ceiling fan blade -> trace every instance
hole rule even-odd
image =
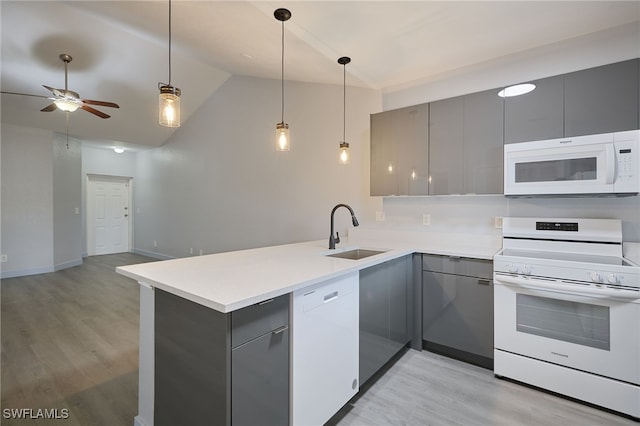
[[[56,107],[55,103],[51,103],[51,104],[47,106],[40,110],[40,111],[45,112],[49,112],[53,111],[57,109],[57,105]]]
[[[60,97],[64,97],[65,94],[64,91],[44,85],[43,86],[43,87],[52,92],[55,96]]]
[[[104,119],[108,118],[111,116],[100,111],[86,105],[82,105],[81,108],[86,111],[91,113]]]
[[[119,105],[115,103],[103,101],[91,100],[85,99],[80,100],[85,104],[102,106],[106,107],[119,108]]]
[[[0,93],[5,94],[18,95],[23,96],[27,96],[43,98],[49,98],[46,96],[42,95],[38,95],[22,93],[6,91],[0,91]]]

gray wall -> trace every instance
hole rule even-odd
[[[54,133],[52,142],[53,158],[53,254],[54,269],[61,269],[82,264],[82,241],[80,213],[81,209],[81,145],[80,141],[62,134]]]
[[[338,146],[342,135],[342,86],[286,82],[286,101],[285,120],[290,126],[292,147],[290,152],[276,152],[275,147],[275,125],[280,119],[280,81],[234,76],[229,79],[174,135],[163,147],[138,154],[135,196],[135,241],[138,252],[175,257],[194,255],[210,253],[308,240],[329,238],[329,213],[335,204],[343,202],[351,205],[362,220],[366,220],[370,211],[368,192],[369,112],[381,108],[381,95],[376,91],[347,87],[347,141],[351,144],[353,159],[348,167],[337,165]],[[336,214],[337,229],[344,231],[349,225],[349,216],[345,210]]]
[[[3,124],[1,130],[1,214],[1,252],[9,257],[7,262],[1,264],[3,278],[14,276],[49,272],[53,270],[53,183],[52,132],[36,129]]]

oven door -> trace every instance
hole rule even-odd
[[[494,332],[495,349],[505,351],[635,384],[640,386],[640,305],[640,301],[618,300],[521,287],[500,282],[500,276],[494,274]]]
[[[516,144],[505,145],[504,160],[504,189],[505,195],[559,194],[614,193],[615,169],[615,152],[613,143],[595,144],[573,146],[537,147],[535,142],[521,144],[527,147],[521,147]]]

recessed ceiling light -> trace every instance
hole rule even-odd
[[[249,59],[253,59],[253,56],[247,53],[243,53],[241,54],[244,58]]]
[[[501,90],[497,95],[504,98],[507,97],[512,97],[522,95],[532,91],[537,87],[533,84],[529,83],[519,84],[507,87]]]
[[[113,147],[114,152],[119,154],[124,153],[125,149],[122,147],[117,146],[119,147]]]

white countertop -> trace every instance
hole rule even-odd
[[[468,238],[456,248],[455,239],[448,238],[438,249],[435,239],[428,244],[389,238],[378,239],[385,236],[363,234],[352,237],[339,245],[336,250],[328,250],[326,240],[313,241],[169,260],[119,267],[115,271],[139,282],[174,294],[224,313],[229,312],[321,282],[347,273],[359,270],[396,258],[417,252],[491,259],[494,253],[500,249],[494,244],[471,244]],[[344,250],[359,248],[387,250],[383,253],[359,260],[353,260],[330,257],[325,255]]]

